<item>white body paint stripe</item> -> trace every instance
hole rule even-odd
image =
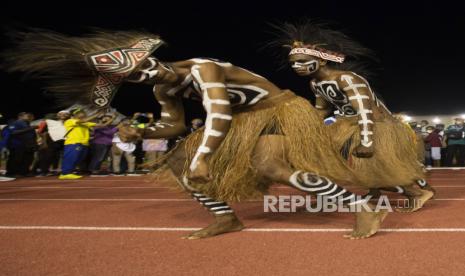
[[[217,211],[213,213],[218,215],[221,214],[231,213],[235,213],[234,212],[233,210],[225,210],[223,211]]]
[[[367,115],[373,112],[371,110],[365,109],[363,99],[369,99],[369,97],[365,95],[361,95],[358,90],[360,88],[365,88],[368,86],[364,84],[353,84],[353,77],[349,75],[342,75],[341,80],[346,82],[348,86],[344,87],[343,90],[346,91],[352,90],[355,96],[349,97],[349,99],[354,99],[357,101],[359,112],[361,119],[358,123],[362,125],[362,132],[361,130],[362,139],[361,144],[366,147],[371,147],[373,143],[369,137],[374,132],[368,131],[368,125],[370,120],[368,119]]]
[[[166,112],[161,112],[161,117],[170,117],[172,116],[168,113]]]
[[[206,146],[208,140],[210,136],[214,136],[219,137],[217,133],[222,133],[218,131],[213,129],[213,119],[232,120],[232,116],[228,114],[216,113],[212,113],[212,104],[214,104],[210,98],[208,94],[208,89],[213,88],[225,88],[225,85],[222,83],[205,83],[202,79],[199,71],[200,65],[194,65],[191,69],[191,73],[201,87],[203,94],[203,100],[202,102],[206,111],[207,115],[203,137],[202,141],[198,149],[191,162],[190,166],[190,170],[193,171],[196,169],[198,159],[202,153],[210,153],[211,149]],[[220,99],[213,99],[215,100],[219,100],[220,104],[224,104],[226,100]]]
[[[210,114],[212,119],[217,119],[228,120],[232,120],[233,117],[231,115],[219,113],[212,113]]]
[[[226,204],[223,202],[207,202],[204,204],[208,206],[209,205],[222,204]]]
[[[231,103],[227,100],[219,99],[212,99],[209,101],[213,104],[224,105],[228,105]]]
[[[185,77],[185,78],[181,83],[180,85],[173,88],[172,88],[165,93],[170,96],[174,96],[177,92],[186,87],[192,80],[192,76],[190,74]]]
[[[208,82],[204,83],[206,82],[200,84],[200,87],[202,90],[214,88],[224,88],[227,86],[223,83]]]
[[[223,132],[212,129],[210,132],[210,135],[216,137],[221,137],[223,136]]]
[[[343,194],[347,191],[346,189],[342,189],[340,192],[334,195],[328,196],[328,198],[335,198]]]
[[[337,187],[335,184],[334,187],[331,189],[325,192],[317,194],[321,196],[324,195],[330,194],[334,192],[337,188]]]
[[[366,99],[370,99],[370,97],[366,95],[355,95],[357,96],[352,96],[348,97],[349,100],[353,100]]]

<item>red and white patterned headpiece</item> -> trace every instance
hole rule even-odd
[[[293,47],[289,53],[289,55],[300,54],[309,55],[321,58],[327,60],[339,63],[343,63],[345,59],[345,55],[318,47],[315,45],[308,44],[304,44],[300,42],[295,42]]]
[[[86,57],[89,64],[98,74],[97,81],[92,92],[92,103],[96,105],[99,108],[108,107],[114,95],[119,87],[126,78],[146,59],[158,48],[164,43],[161,39],[151,38],[144,38],[128,48],[115,48],[95,53],[88,54]]]

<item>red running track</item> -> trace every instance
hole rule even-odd
[[[340,236],[352,226],[353,218],[350,214],[336,213],[264,213],[262,201],[246,202],[232,205],[249,230],[202,240],[184,240],[180,237],[211,222],[211,217],[196,203],[183,194],[153,183],[147,177],[121,177],[87,178],[75,181],[59,181],[53,178],[39,178],[0,183],[0,275],[262,275],[465,275],[465,170],[435,170],[430,173],[429,181],[438,191],[436,199],[428,203],[421,211],[411,214],[390,213],[380,232],[372,238],[358,241],[346,240]],[[272,194],[293,194],[291,189],[279,186],[273,189]]]

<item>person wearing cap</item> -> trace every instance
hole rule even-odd
[[[90,137],[90,130],[94,127],[103,127],[112,122],[110,121],[104,124],[98,124],[90,121],[92,121],[102,114],[98,113],[86,118],[86,112],[80,109],[71,110],[71,119],[66,120],[64,124],[66,131],[65,135],[64,150],[62,166],[62,172],[58,179],[67,180],[78,179],[82,177],[73,173],[77,166],[86,156],[88,149]]]
[[[450,167],[454,166],[453,161],[456,160],[456,166],[461,167],[465,167],[465,135],[464,118],[455,118],[455,123],[449,126],[445,131],[445,135],[447,138],[447,147],[445,165]]]

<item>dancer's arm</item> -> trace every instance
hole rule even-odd
[[[332,108],[331,104],[327,101],[319,94],[317,92],[311,83],[310,82],[310,88],[313,93],[314,93],[316,100],[315,98],[315,103],[314,107],[317,109],[318,113],[323,119],[327,118],[330,114],[332,110]]]
[[[194,65],[191,70],[193,78],[199,84],[202,91],[202,102],[207,114],[202,142],[198,148],[196,153],[191,161],[189,178],[194,180],[207,181],[210,179],[206,159],[209,155],[213,154],[223,141],[230,128],[232,117],[232,112],[228,94],[226,90],[225,79],[223,68],[213,63],[206,63],[199,65]]]
[[[347,95],[352,105],[357,112],[359,118],[358,122],[360,130],[361,140],[360,144],[356,149],[354,154],[358,157],[367,158],[372,156],[374,151],[373,138],[375,134],[373,128],[372,94],[370,92],[368,84],[361,78],[351,73],[342,74],[338,82],[339,86]]]

